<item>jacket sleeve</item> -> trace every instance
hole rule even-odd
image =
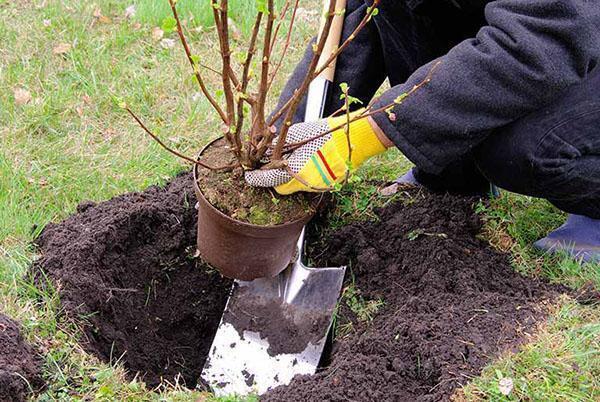
[[[406,83],[392,88],[373,103],[375,108],[393,103],[396,98],[424,79],[437,61],[441,62],[432,73],[431,81],[393,108],[394,119],[384,112],[373,117],[380,127],[405,155],[421,168],[430,173],[439,173],[450,163],[466,153],[486,138],[492,130],[507,124],[550,103],[567,87],[583,80],[594,69],[600,57],[600,3],[596,0],[497,0],[486,5],[485,15],[488,25],[483,27],[474,38],[463,41],[442,57],[423,66],[410,76]]]

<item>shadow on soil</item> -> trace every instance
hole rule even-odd
[[[544,315],[544,304],[563,290],[514,273],[507,257],[491,249],[487,243],[477,238],[482,225],[474,211],[475,198],[431,194],[411,189],[396,203],[378,212],[379,221],[346,226],[311,246],[320,266],[350,264],[354,282],[364,302],[380,299],[384,302],[371,321],[362,321],[342,302],[338,319],[352,329],[334,344],[329,365],[314,376],[297,378],[288,386],[278,388],[265,396],[265,400],[365,400],[424,401],[448,399],[455,390],[478,373],[491,358],[504,350],[514,348]],[[195,386],[218,324],[231,283],[192,257],[195,250],[196,217],[191,176],[186,174],[177,177],[163,189],[154,186],[144,192],[127,194],[101,204],[83,203],[76,214],[61,223],[48,225],[37,241],[42,256],[32,267],[39,280],[42,272],[58,286],[63,306],[70,317],[84,320],[85,339],[81,341],[88,350],[106,360],[120,358],[132,374],[139,372],[150,386],[181,375],[189,387]]]

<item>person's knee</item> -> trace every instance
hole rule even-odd
[[[494,133],[479,146],[475,154],[478,166],[489,180],[503,188],[524,194],[548,198],[562,199],[600,197],[600,102],[584,102],[563,113],[556,115],[549,115],[542,112],[520,120]]]
[[[536,148],[526,136],[515,135],[512,131],[509,136],[507,130],[500,130],[493,133],[481,144],[474,151],[475,162],[482,174],[492,183],[509,191],[526,194],[536,180],[539,173],[536,168],[538,159]]]

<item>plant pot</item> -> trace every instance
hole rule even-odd
[[[198,202],[198,222],[197,247],[202,258],[226,277],[246,281],[264,277],[274,277],[286,268],[295,256],[299,237],[306,223],[311,219],[314,214],[310,214],[300,219],[284,224],[272,226],[263,226],[251,224],[234,219],[226,215],[213,206],[204,196],[198,185],[198,165],[194,166],[194,187]],[[203,148],[199,156],[214,143],[217,139]]]

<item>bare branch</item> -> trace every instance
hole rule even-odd
[[[231,53],[229,43],[228,16],[228,0],[221,0],[220,4],[215,0],[211,0],[213,15],[217,31],[220,48],[220,53],[222,61],[222,78],[223,92],[226,104],[226,111],[227,119],[225,132],[225,136],[234,148],[236,155],[241,156],[241,144],[234,137],[231,131],[231,127],[235,124],[235,102],[231,84],[232,69],[231,66]]]
[[[342,51],[355,39],[358,34],[366,25],[371,19],[376,9],[381,0],[373,0],[373,4],[367,9],[367,12],[359,24],[355,29],[349,36],[338,48],[334,50],[326,61],[315,71],[313,75],[313,79],[318,76],[333,63]]]
[[[373,4],[367,9],[367,12],[359,24],[349,36],[337,49],[332,52],[325,62],[314,71],[311,76],[311,80],[318,76],[332,64],[343,50],[355,39],[358,34],[372,18],[375,12],[376,8],[380,2],[380,0],[373,0]],[[268,124],[271,125],[275,123],[288,109],[293,104],[293,96],[275,113],[273,114],[271,119]],[[300,97],[304,97],[305,93],[299,93]]]
[[[293,30],[298,8],[299,0],[295,0],[295,2],[286,37],[285,41],[279,60],[271,74],[270,81],[268,85],[267,91],[269,91],[278,73],[280,68],[289,48],[291,41],[291,35]],[[282,19],[280,22],[284,19],[282,15]],[[273,124],[272,121],[269,125]]]
[[[345,111],[346,123],[344,127],[344,131],[346,138],[347,142],[348,154],[348,165],[351,166],[352,154],[352,147],[350,137],[350,107],[348,89],[347,87],[342,90],[344,95],[344,101]],[[348,168],[345,181],[347,181],[349,175]]]
[[[231,164],[226,166],[218,167],[213,167],[197,160],[187,156],[167,146],[160,138],[150,131],[137,115],[136,115],[128,108],[124,108],[134,119],[147,134],[153,139],[163,148],[174,155],[191,163],[196,164],[207,169],[216,171],[227,170],[231,170],[240,165],[237,163]]]
[[[281,159],[282,152],[286,137],[297,108],[303,96],[307,91],[318,63],[321,54],[327,41],[335,12],[336,0],[330,0],[328,8],[326,12],[324,25],[317,42],[313,56],[306,75],[301,85],[292,97],[293,99],[288,109],[279,133],[279,140],[274,150],[272,159]],[[272,138],[272,134],[269,132],[267,144]]]
[[[313,137],[294,143],[285,144],[285,153],[291,152],[308,143],[338,130],[348,124],[363,118],[366,118],[385,111],[397,105],[401,104],[409,97],[425,85],[430,82],[435,69],[442,63],[439,61],[432,66],[427,75],[422,81],[414,85],[410,90],[399,97],[401,99],[396,99],[392,102],[376,109],[372,111],[372,103],[360,113],[351,118],[349,121],[332,128],[329,130]],[[275,146],[271,146],[272,149]],[[335,112],[338,113],[339,110]]]
[[[267,88],[268,84],[271,50],[271,39],[273,31],[273,26],[275,18],[274,11],[274,0],[267,0],[268,13],[264,39],[261,66],[261,76],[259,84],[257,100],[255,110],[256,112],[253,118],[251,137],[250,141],[254,144],[258,144],[258,139],[264,136],[268,136],[270,131],[266,130],[265,121],[265,108],[267,96]],[[254,160],[260,160],[258,154]],[[258,149],[260,152],[260,145]]]
[[[227,119],[226,115],[208,90],[200,73],[200,69],[194,60],[188,43],[183,32],[182,25],[176,9],[176,6],[174,0],[168,0],[175,20],[177,25],[177,31],[189,62],[192,67],[196,79],[204,96],[205,96],[224,122],[226,123]]]
[[[242,81],[241,85],[239,88],[239,96],[246,98],[249,96],[247,92],[249,81],[249,73],[252,59],[256,49],[256,44],[261,21],[264,13],[260,12],[257,15],[253,28],[247,55],[243,64]],[[244,118],[243,99],[239,98],[237,105],[237,121],[234,135],[237,139],[237,141],[241,143]],[[251,147],[248,146],[246,150],[246,159],[245,163],[250,164],[249,160],[250,158]]]

